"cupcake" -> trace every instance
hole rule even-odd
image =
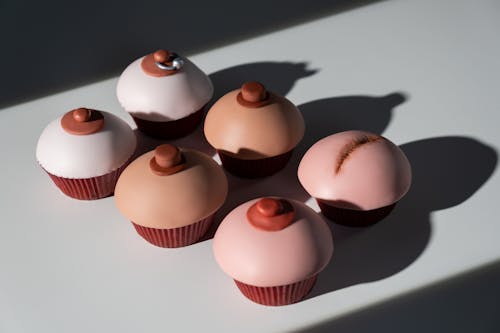
[[[384,137],[363,131],[347,131],[332,135],[322,139],[316,143],[306,152],[299,165],[298,172],[299,181],[308,193],[317,199],[318,204],[323,214],[336,223],[348,226],[366,226],[376,223],[388,215],[397,203],[408,192],[411,182],[411,167],[407,158],[400,148]]]
[[[124,121],[111,113],[83,108],[78,108],[67,113],[48,124],[39,137],[36,150],[36,158],[39,164],[47,173],[59,189],[65,194],[76,199],[87,200],[99,199],[113,194],[116,182],[120,174],[131,158],[136,148],[136,136],[128,124]]]
[[[309,293],[315,283],[317,276],[330,261],[333,251],[333,243],[331,233],[323,218],[308,206],[297,201],[273,197],[251,200],[237,207],[226,216],[216,232],[213,242],[213,248],[215,259],[224,272],[234,279],[235,283],[244,296],[259,304],[275,306],[291,304],[300,301]]]
[[[117,87],[117,98],[124,109],[131,114],[139,130],[152,137],[163,139],[171,139],[184,136],[193,131],[202,120],[205,106],[213,96],[213,87],[209,77],[187,58],[181,57],[175,53],[163,50],[159,50],[136,60],[129,65],[120,76]]]
[[[161,247],[180,247],[189,245],[196,242],[205,234],[212,222],[214,215],[224,202],[227,195],[228,186],[226,177],[221,167],[210,157],[198,151],[176,147],[168,144],[159,145],[154,151],[147,152],[132,162],[123,172],[117,183],[115,193],[115,202],[118,209],[123,215],[130,219],[138,234],[151,244]]]
[[[219,99],[210,109],[205,120],[204,131],[208,142],[217,150],[224,168],[234,175],[246,178],[254,178],[272,175],[282,169],[290,159],[293,150],[301,140],[304,134],[304,120],[299,110],[286,98],[267,91],[263,85],[257,82],[247,82],[239,89],[231,91]]]

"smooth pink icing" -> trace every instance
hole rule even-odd
[[[336,167],[343,147],[361,136],[371,136],[375,134],[359,131],[347,131],[332,135],[322,139],[313,145],[306,153],[299,164],[298,177],[301,183],[308,193],[313,197],[326,200],[338,207],[365,210],[375,209],[389,205],[397,201],[407,193],[411,183],[411,167],[407,158],[400,148],[385,138],[359,146],[344,162],[340,171],[336,173]]]
[[[255,199],[238,206],[225,217],[214,236],[213,247],[215,258],[223,271],[234,279],[250,285],[265,287],[285,285],[301,281],[320,272],[327,264],[331,258],[333,251],[333,243],[331,233],[327,225],[320,215],[304,204],[293,200],[289,200],[296,210],[296,217],[294,222],[282,230],[276,231],[264,231],[256,228],[247,221],[246,213],[249,207],[259,199]]]

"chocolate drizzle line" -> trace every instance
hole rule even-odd
[[[335,173],[339,173],[344,163],[355,150],[361,146],[370,143],[378,141],[383,139],[383,136],[373,135],[362,135],[344,146],[340,153],[335,170]]]

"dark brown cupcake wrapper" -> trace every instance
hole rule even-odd
[[[132,223],[138,234],[150,243],[158,247],[171,248],[181,247],[193,244],[202,238],[202,236],[206,233],[213,221],[214,213],[208,217],[197,222],[183,227],[168,229],[160,229],[141,226],[133,222]]]
[[[170,121],[152,121],[143,119],[133,115],[132,116],[139,130],[149,136],[158,139],[173,139],[182,137],[194,131],[199,124],[203,120],[205,106],[199,110],[183,118]]]
[[[376,209],[363,211],[364,210],[355,210],[335,207],[320,199],[316,199],[323,215],[335,223],[351,227],[363,227],[372,225],[380,221],[390,214],[396,205],[397,202],[387,206]]]
[[[245,296],[252,301],[262,305],[275,306],[287,305],[295,303],[303,299],[312,289],[317,279],[317,274],[307,279],[291,284],[281,286],[265,287],[259,287],[243,283],[237,280],[234,280],[237,286],[244,296]]]
[[[81,200],[95,200],[113,195],[116,183],[121,173],[131,161],[129,161],[119,168],[107,174],[100,176],[89,178],[65,178],[54,175],[44,169],[59,189],[65,194],[70,197]]]
[[[219,155],[223,166],[227,171],[236,176],[244,178],[259,178],[273,175],[284,168],[290,159],[293,153],[293,149],[288,152],[283,154],[272,157],[252,160],[247,160],[236,158],[227,154],[222,151],[218,150]]]

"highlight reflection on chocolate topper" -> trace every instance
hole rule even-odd
[[[157,51],[135,60],[122,72],[117,85],[117,98],[124,109],[130,113],[137,125],[139,130],[150,136],[165,139],[177,138],[188,134],[194,130],[203,118],[204,108],[213,96],[214,89],[211,80],[204,72],[188,59],[170,51],[164,50]]]

